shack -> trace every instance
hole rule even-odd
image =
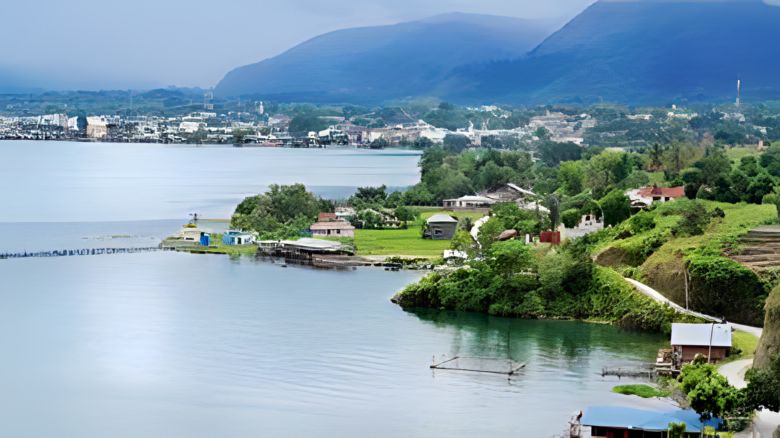
[[[251,244],[255,242],[255,238],[252,234],[239,231],[231,230],[224,233],[222,239],[223,244],[228,245],[246,245]]]
[[[426,221],[426,226],[423,237],[434,240],[449,240],[453,238],[457,229],[458,221],[454,218],[445,214],[435,214]]]
[[[694,411],[689,409],[672,409],[661,411],[648,410],[617,406],[595,406],[586,409],[581,419],[581,426],[590,427],[590,438],[668,438],[669,423],[682,423],[686,425],[685,438],[699,437],[706,426],[716,428],[722,423],[718,418],[707,420],[702,424],[698,414]]]
[[[732,329],[730,324],[702,324],[672,323],[671,341],[673,356],[683,363],[689,363],[698,354],[708,358],[712,362],[722,361],[728,354],[732,345]]]

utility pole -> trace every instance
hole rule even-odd
[[[714,328],[715,323],[713,321],[711,324],[711,331],[709,340],[708,357],[708,364],[711,363],[711,356],[712,340],[713,336]]]

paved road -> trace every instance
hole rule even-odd
[[[654,289],[638,281],[628,278],[624,279],[638,290],[638,291],[647,296],[660,303],[668,305],[681,313],[694,316],[713,322],[720,322],[721,318],[708,315],[686,309],[670,300]],[[735,330],[750,333],[757,337],[760,337],[762,332],[762,328],[733,323],[730,323]]]
[[[765,411],[758,411],[752,429],[736,435],[735,438],[772,438],[774,432],[780,425],[780,413]],[[640,292],[658,302],[668,305],[682,313],[699,317],[703,319],[719,323],[722,319],[686,309],[670,300],[654,289],[634,279],[624,278]],[[738,388],[744,388],[746,384],[744,376],[746,371],[752,366],[752,359],[746,359],[725,364],[719,368],[719,372],[729,380],[730,384]],[[761,336],[763,328],[749,326],[740,324],[730,323],[735,330],[750,333],[757,337]]]

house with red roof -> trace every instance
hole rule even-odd
[[[671,187],[659,187],[656,185],[648,186],[628,191],[624,194],[630,199],[632,208],[641,209],[646,208],[654,203],[661,202],[669,202],[684,197],[685,193],[683,186]]]

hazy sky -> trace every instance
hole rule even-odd
[[[48,88],[142,88],[171,85],[208,87],[214,85],[229,69],[275,55],[301,41],[328,31],[349,27],[395,23],[455,11],[524,17],[573,17],[593,0],[223,0],[217,1],[195,0],[5,0],[0,10],[3,19],[0,28],[0,67],[38,80],[38,85]]]

